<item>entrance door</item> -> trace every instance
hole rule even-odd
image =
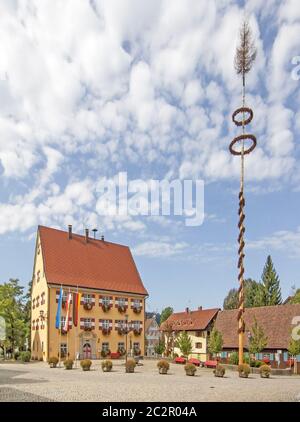
[[[91,347],[90,343],[85,343],[83,347],[83,355],[84,359],[90,359],[91,357]]]

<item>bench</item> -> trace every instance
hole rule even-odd
[[[213,360],[209,360],[205,362],[204,365],[207,368],[216,368],[216,367],[218,363],[217,361]]]
[[[111,352],[110,357],[112,359],[119,359],[120,357],[120,353],[116,352]]]
[[[194,365],[199,367],[201,363],[200,360],[199,360],[195,358],[190,358],[188,361],[188,363],[194,364]]]
[[[186,363],[186,359],[182,357],[176,357],[174,360],[175,363],[178,364],[184,364]]]

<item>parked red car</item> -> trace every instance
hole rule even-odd
[[[204,366],[207,368],[216,368],[216,367],[218,363],[216,360],[209,360],[205,362]]]
[[[200,360],[199,360],[195,358],[190,358],[188,361],[188,363],[194,364],[194,365],[199,367],[201,363]]]
[[[175,363],[180,364],[184,364],[186,363],[186,359],[182,357],[176,357],[174,360]]]

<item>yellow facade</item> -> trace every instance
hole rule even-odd
[[[67,350],[67,356],[73,360],[79,353],[80,357],[100,358],[103,343],[108,343],[108,347],[111,352],[117,352],[119,343],[123,343],[128,352],[138,345],[142,355],[144,354],[145,312],[145,296],[131,293],[126,294],[113,291],[105,291],[78,287],[78,292],[82,294],[91,294],[95,296],[95,303],[91,310],[86,310],[83,305],[79,305],[78,314],[78,325],[74,328],[73,322],[67,334],[62,334],[55,327],[57,307],[57,296],[60,286],[48,284],[45,276],[42,252],[38,235],[36,247],[32,289],[31,345],[32,357],[39,360],[47,360],[53,356],[59,357],[62,350]],[[117,321],[124,321],[127,314],[129,326],[134,321],[139,322],[141,329],[141,333],[135,333],[132,329],[127,334],[119,334],[117,328]],[[105,313],[99,303],[100,296],[112,296],[112,307]],[[99,327],[100,320],[112,320],[112,329],[107,335]],[[81,318],[88,319],[94,319],[96,325],[90,330],[85,330],[80,325]],[[121,313],[116,306],[118,298],[127,298],[128,304],[126,311]],[[141,305],[141,312],[137,313],[130,307],[133,299],[140,301]],[[62,286],[65,292],[77,292],[77,287],[73,289],[67,286]],[[67,311],[63,308],[60,316],[65,317]],[[90,348],[90,356],[86,355]],[[72,304],[70,316],[72,316]]]
[[[190,355],[189,354],[189,358],[196,358],[203,362],[204,362],[208,359],[207,344],[207,331],[188,331],[188,334],[191,339],[192,343],[192,351]],[[178,354],[180,356],[181,354],[180,349],[176,347],[174,349],[174,353]]]

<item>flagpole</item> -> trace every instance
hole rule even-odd
[[[67,359],[69,359],[69,333],[69,321],[70,305],[70,289],[69,287],[69,292],[68,296],[67,305],[68,307],[66,317],[67,336]]]
[[[74,346],[75,364],[76,369],[77,367],[77,342],[78,324],[78,284],[77,287],[77,294],[75,299],[77,303],[75,308],[75,302],[74,300],[73,307],[73,317],[74,321],[71,322],[73,322],[74,332]],[[76,327],[75,327],[74,323],[76,315],[75,316],[75,312],[77,312],[77,316]]]

